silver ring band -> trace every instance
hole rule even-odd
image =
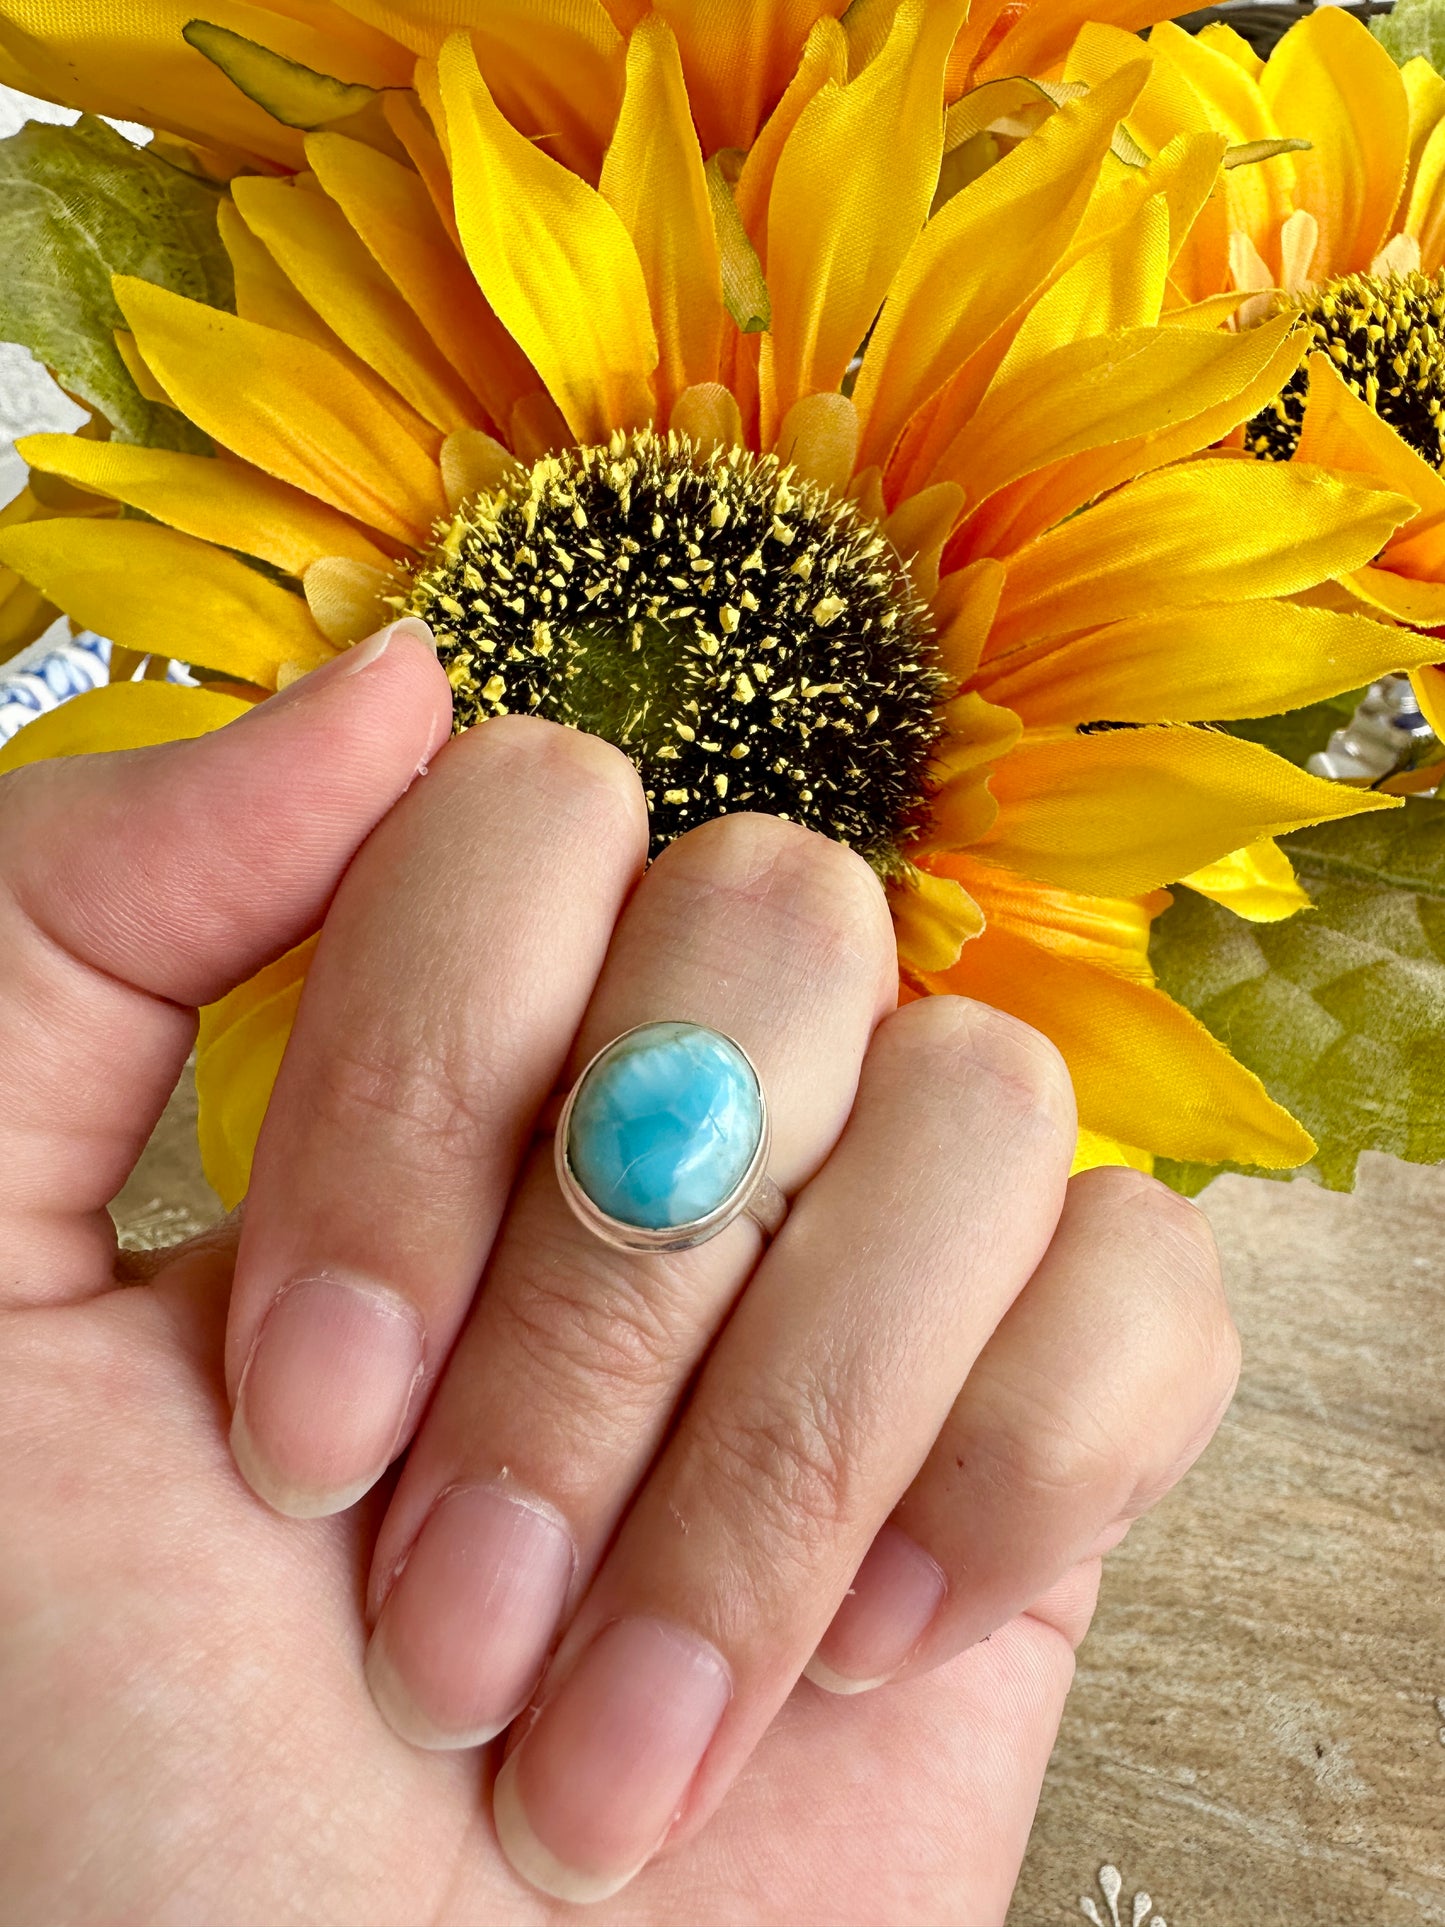
[[[611,1042],[588,1063],[568,1094],[555,1130],[555,1165],[562,1194],[580,1221],[604,1243],[631,1251],[674,1251],[701,1245],[742,1215],[751,1218],[766,1239],[776,1235],[788,1213],[788,1200],[766,1171],[771,1135],[765,1091],[753,1062],[734,1038],[703,1025],[671,1020],[634,1027]]]
[[[744,1212],[758,1227],[765,1239],[771,1240],[781,1228],[788,1214],[789,1206],[787,1198],[770,1176],[764,1174],[744,1208]]]

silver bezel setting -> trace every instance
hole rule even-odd
[[[561,1192],[576,1216],[597,1237],[613,1248],[637,1252],[667,1252],[689,1249],[707,1242],[743,1214],[766,1179],[771,1142],[771,1128],[766,1093],[754,1062],[738,1040],[710,1026],[683,1019],[660,1019],[630,1027],[594,1054],[576,1080],[566,1098],[554,1136],[554,1161]],[[627,1039],[662,1023],[676,1023],[724,1037],[743,1059],[752,1075],[758,1098],[761,1124],[759,1141],[749,1165],[734,1190],[712,1213],[681,1225],[654,1229],[626,1223],[602,1211],[586,1192],[570,1166],[567,1149],[572,1111],[580,1090],[597,1064]]]

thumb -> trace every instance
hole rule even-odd
[[[105,1205],[125,1180],[177,1079],[195,1035],[197,1005],[212,1001],[315,930],[353,853],[449,735],[450,691],[424,624],[409,618],[388,627],[215,733],[162,746],[40,763],[0,777],[0,1302],[75,1300],[110,1283],[115,1246]]]

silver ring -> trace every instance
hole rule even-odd
[[[630,1251],[675,1251],[703,1244],[740,1216],[749,1215],[768,1239],[778,1231],[788,1213],[787,1199],[767,1172],[771,1135],[766,1095],[753,1062],[737,1040],[704,1025],[672,1020],[636,1026],[612,1041],[588,1063],[565,1100],[555,1133],[555,1163],[561,1191],[579,1220],[608,1245]]]

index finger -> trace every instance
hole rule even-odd
[[[506,716],[458,736],[358,854],[328,916],[257,1150],[231,1309],[226,1373],[235,1403],[231,1444],[246,1479],[275,1508],[302,1517],[339,1511],[361,1497],[407,1440],[471,1302],[537,1112],[558,1078],[610,941],[615,920],[645,861],[647,820],[640,784],[626,757],[597,739],[533,718]]]

